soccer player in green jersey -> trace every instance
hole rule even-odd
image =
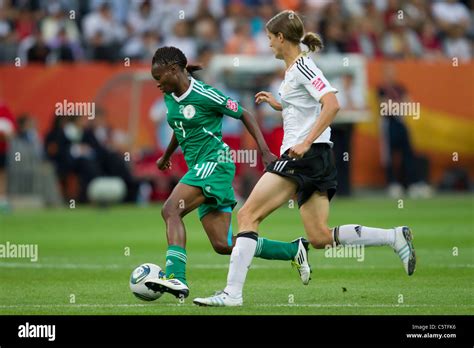
[[[237,102],[226,96],[216,89],[194,78],[191,73],[201,67],[188,65],[186,57],[177,47],[162,47],[157,50],[152,61],[152,76],[156,80],[158,88],[163,92],[167,110],[167,120],[174,133],[165,153],[157,162],[158,169],[162,170],[171,169],[170,157],[179,145],[183,152],[189,170],[176,186],[162,208],[162,216],[166,224],[168,247],[166,258],[166,277],[147,281],[146,286],[155,291],[168,292],[178,297],[187,297],[189,293],[185,270],[187,261],[186,250],[186,234],[182,218],[197,208],[200,220],[215,251],[220,254],[231,254],[235,240],[231,228],[231,220],[232,210],[236,204],[232,183],[235,172],[235,165],[230,159],[228,145],[222,141],[222,116],[226,115],[241,120],[258,145],[264,164],[267,165],[276,159],[269,149],[254,117]],[[254,256],[266,259],[290,260],[297,269],[304,285],[308,284],[311,270],[308,261],[308,243],[303,237],[288,243],[260,238]]]

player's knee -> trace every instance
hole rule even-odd
[[[232,246],[227,245],[227,241],[213,241],[212,243],[213,249],[214,249],[216,253],[223,255],[230,255],[232,251]]]
[[[163,206],[161,210],[161,214],[163,219],[166,221],[173,217],[179,217],[181,213],[179,208],[175,207],[167,201]]]

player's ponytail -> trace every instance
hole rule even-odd
[[[314,52],[319,51],[324,47],[323,44],[322,40],[319,35],[316,34],[312,32],[307,32],[301,42],[302,43],[308,47],[311,52]]]
[[[202,70],[202,66],[198,65],[192,65],[188,64],[186,67],[186,70],[190,76],[194,77],[193,72],[197,71]]]

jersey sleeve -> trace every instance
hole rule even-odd
[[[236,119],[240,119],[243,113],[243,110],[241,106],[238,102],[227,96],[217,89],[207,85],[199,84],[194,90],[199,93],[206,97],[207,104],[210,109],[220,114],[226,115]]]
[[[330,92],[336,93],[338,92],[336,88],[332,87],[328,80],[327,80],[323,74],[310,59],[303,59],[298,60],[296,64],[297,78],[298,82],[305,87],[305,88],[311,95],[314,98],[319,102],[322,97],[326,94]]]

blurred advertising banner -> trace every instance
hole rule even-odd
[[[356,124],[350,154],[352,182],[356,186],[381,186],[385,183],[381,161],[380,119],[398,113],[408,127],[415,150],[430,161],[430,181],[437,182],[447,168],[459,164],[474,177],[474,91],[473,87],[474,63],[465,63],[454,66],[451,61],[436,62],[424,61],[366,61],[363,57],[347,55],[322,55],[315,57],[315,62],[339,91],[338,98],[342,108],[335,122]],[[113,127],[122,131],[124,144],[132,149],[153,148],[168,142],[162,96],[149,74],[149,66],[92,64],[64,65],[47,67],[31,65],[23,68],[0,66],[0,97],[10,108],[16,117],[23,113],[31,114],[37,121],[40,134],[44,136],[58,115],[58,110],[74,112],[82,104],[88,106],[90,111],[99,108],[105,111],[107,121]],[[243,106],[268,120],[261,123],[265,129],[282,127],[277,115],[271,115],[271,111],[255,109],[253,94],[261,89],[272,90],[278,85],[284,71],[280,62],[271,57],[242,57],[216,56],[200,77],[208,83],[239,99]],[[392,77],[405,88],[408,96],[407,104],[381,101],[378,96],[378,87],[383,84],[388,70],[392,71]],[[233,124],[224,125],[224,131],[237,134],[242,129]],[[82,122],[91,122],[94,114],[82,118]]]

